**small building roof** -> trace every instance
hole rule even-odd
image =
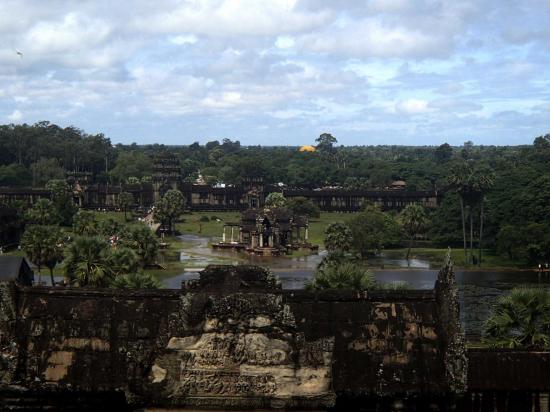
[[[26,285],[31,285],[34,278],[34,275],[29,263],[23,256],[10,256],[2,255],[0,258],[0,281],[10,281],[14,280]]]

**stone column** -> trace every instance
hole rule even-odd
[[[308,239],[308,235],[309,235],[308,231],[308,227],[306,227],[305,230],[305,240],[307,243]]]
[[[231,226],[231,243],[233,243],[234,239],[234,228],[235,227]]]
[[[262,248],[263,246],[263,233],[260,232],[258,236],[259,236],[259,247]]]
[[[222,242],[225,243],[226,241],[226,235],[225,231],[226,227],[224,224],[223,229]]]

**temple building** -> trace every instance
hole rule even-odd
[[[318,206],[321,211],[359,212],[366,203],[376,204],[382,210],[400,210],[410,204],[416,203],[428,208],[437,208],[443,195],[436,191],[411,191],[406,189],[406,182],[400,180],[394,181],[387,189],[369,190],[359,190],[339,188],[321,188],[317,189],[289,188],[265,184],[261,176],[250,176],[243,178],[241,184],[231,185],[209,185],[203,181],[192,183],[185,182],[178,158],[166,151],[156,156],[153,169],[152,182],[116,185],[92,183],[90,174],[83,173],[68,173],[67,180],[73,188],[74,203],[82,207],[92,209],[117,209],[119,193],[128,192],[134,196],[134,207],[148,208],[161,198],[169,189],[179,189],[186,199],[187,208],[193,211],[244,211],[250,208],[257,209],[263,207],[265,198],[271,193],[280,192],[289,200],[303,196]],[[8,203],[12,200],[22,200],[30,204],[43,197],[49,198],[49,191],[43,188],[0,188],[0,203]]]
[[[304,249],[315,252],[319,247],[308,242],[308,221],[307,217],[293,214],[289,209],[281,208],[261,209],[250,209],[243,212],[240,223],[226,223],[223,228],[222,241],[212,246],[217,249],[245,250],[249,253],[262,256],[276,256],[289,253],[293,250]]]

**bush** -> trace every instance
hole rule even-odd
[[[199,221],[202,222],[208,222],[211,220],[208,218],[209,217],[204,215],[200,217]]]
[[[141,272],[136,272],[129,274],[116,276],[111,283],[111,287],[123,289],[157,289],[161,286],[158,280],[154,277],[152,275]]]
[[[496,347],[539,349],[550,349],[550,290],[546,289],[526,288],[516,288],[506,295],[499,298],[493,308],[490,316],[484,326],[484,341]]]
[[[311,289],[347,289],[361,291],[376,288],[376,283],[373,274],[369,271],[351,262],[344,262],[346,263],[327,265],[317,271],[312,281],[306,284],[306,288]]]

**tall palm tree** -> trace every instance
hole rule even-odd
[[[480,207],[479,250],[479,256],[481,259],[481,247],[483,227],[484,211],[484,198],[487,191],[492,187],[494,180],[494,175],[493,171],[486,167],[476,165],[472,160],[460,162],[451,169],[451,173],[448,179],[451,187],[459,196],[460,202],[463,232],[464,252],[466,262],[469,263],[473,260],[473,244],[474,222],[474,209],[478,204]],[[466,237],[465,208],[467,207],[469,215],[470,233],[470,255],[468,258]]]
[[[98,287],[105,286],[109,283],[112,272],[109,263],[109,247],[105,240],[99,237],[76,237],[66,250],[65,265],[65,276],[72,281],[77,283],[81,286],[91,286]]]
[[[399,218],[405,232],[409,238],[409,245],[406,256],[407,261],[409,260],[410,252],[414,243],[415,237],[427,226],[428,220],[425,209],[421,204],[408,204],[402,211]]]
[[[473,195],[472,197],[479,205],[480,214],[478,250],[478,264],[481,265],[482,255],[482,240],[483,232],[484,210],[485,196],[488,190],[490,190],[494,184],[495,177],[493,171],[487,168],[474,169],[471,179],[472,191]],[[473,253],[472,242],[471,240],[471,254]]]
[[[489,318],[484,325],[484,340],[495,346],[514,348],[520,347],[527,348],[550,349],[550,290],[546,289],[522,288],[512,289],[511,293],[498,299]]]
[[[448,178],[450,187],[458,194],[460,203],[463,238],[463,244],[465,261],[467,261],[467,247],[466,234],[465,211],[465,199],[468,193],[468,180],[469,170],[467,162],[460,162],[451,168],[451,173]]]

